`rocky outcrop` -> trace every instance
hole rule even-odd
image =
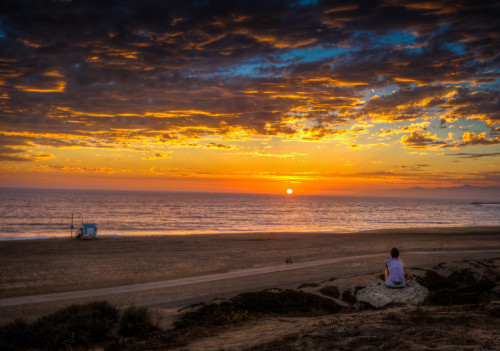
[[[421,304],[429,294],[429,290],[414,281],[407,281],[405,288],[399,289],[392,289],[382,284],[362,289],[357,292],[356,297],[358,301],[367,303],[376,308],[380,308],[392,303],[398,303],[416,305]]]

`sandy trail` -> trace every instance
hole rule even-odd
[[[115,287],[58,293],[27,296],[0,299],[0,306],[13,306],[25,304],[50,302],[103,296],[115,294],[127,293],[182,286],[201,283],[205,283],[229,279],[240,278],[265,274],[289,271],[322,266],[344,262],[353,261],[364,261],[375,258],[381,258],[381,254],[351,256],[312,261],[286,265],[279,265],[257,268],[242,269],[224,273],[168,280],[141,284],[135,284]],[[494,250],[473,250],[451,251],[437,251],[407,252],[406,256],[415,255],[420,255],[424,256],[435,255],[447,255],[451,254],[456,255],[500,254],[500,249]]]

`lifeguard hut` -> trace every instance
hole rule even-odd
[[[76,233],[76,238],[81,239],[92,239],[96,238],[97,232],[97,225],[93,223],[82,223],[82,224]]]

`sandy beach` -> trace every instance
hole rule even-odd
[[[85,298],[62,298],[58,301],[45,303],[30,303],[0,307],[1,323],[18,317],[33,318],[71,303],[98,300],[107,300],[118,306],[136,305],[167,308],[178,308],[197,301],[206,301],[229,294],[275,287],[284,288],[295,288],[302,283],[382,271],[382,263],[392,246],[399,246],[406,267],[429,267],[443,261],[470,259],[488,259],[500,257],[500,227],[479,227],[475,228],[453,228],[392,230],[339,234],[291,233],[269,233],[213,235],[128,237],[102,237],[97,240],[84,241],[67,238],[0,242],[0,299],[106,288],[223,274],[256,268],[257,273],[244,276],[221,277],[212,281],[191,282],[175,286],[116,292]],[[291,269],[296,265],[317,261],[321,264]],[[272,271],[261,273],[257,270],[268,267],[279,267]],[[286,264],[288,258],[292,263]]]

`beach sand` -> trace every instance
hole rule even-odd
[[[65,299],[44,303],[32,303],[0,307],[0,324],[20,317],[32,319],[70,304],[106,299],[118,307],[125,307],[133,304],[172,311],[198,301],[206,301],[244,291],[251,291],[274,287],[285,288],[295,288],[302,283],[379,272],[383,272],[383,262],[392,246],[399,246],[406,267],[431,267],[441,262],[468,259],[488,259],[500,257],[500,227],[483,227],[478,228],[441,228],[384,230],[367,232],[338,234],[302,233],[265,233],[243,234],[129,237],[102,237],[96,240],[79,240],[67,238],[13,241],[0,241],[0,299],[25,296],[112,287],[201,276],[280,265],[287,267],[306,262],[339,258],[353,258],[341,262],[247,276],[188,284],[165,288],[115,293],[87,298]],[[356,256],[372,255],[369,259],[357,260]],[[291,259],[292,263],[287,266],[286,259]]]

